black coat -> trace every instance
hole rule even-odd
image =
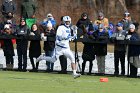
[[[23,53],[27,51],[28,43],[28,41],[26,37],[27,36],[29,35],[30,31],[27,25],[23,26],[21,26],[19,25],[16,29],[15,34],[21,39],[17,39],[16,42],[17,46],[17,50],[22,50]]]
[[[41,54],[41,47],[40,40],[36,40],[31,40],[29,50],[29,57],[39,57]],[[32,32],[36,35],[32,37],[35,37],[37,39],[38,38],[39,39],[40,37],[40,33],[37,33],[40,31],[30,31]]]
[[[131,43],[128,47],[128,56],[139,56],[140,54],[140,45],[131,45]],[[135,32],[130,34],[133,36],[131,36],[130,41],[134,42],[140,40],[140,39],[139,35]]]
[[[76,25],[78,28],[82,28],[82,26],[88,27],[89,23],[90,25],[90,20],[88,19],[81,19],[83,18],[79,19]]]
[[[78,38],[84,34],[83,32],[85,31],[83,30],[89,26],[90,23],[91,25],[90,19],[86,18],[88,19],[84,19],[83,18],[79,19],[76,25],[78,28],[77,36]]]
[[[85,61],[93,61],[95,58],[95,52],[93,44],[85,43],[84,42],[83,54],[82,55],[82,59]]]
[[[56,35],[56,31],[53,30],[49,31],[46,30],[44,33],[46,37],[47,35],[47,41],[44,41],[44,51],[53,51],[55,47]]]
[[[95,43],[94,46],[95,51],[95,55],[99,56],[103,56],[107,55],[107,42],[106,41],[108,40],[109,36],[108,32],[104,31],[100,33],[97,29],[97,31],[93,33],[93,37],[96,38],[94,39],[100,43]]]
[[[13,15],[16,11],[16,6],[14,2],[13,1],[11,2],[7,2],[5,1],[2,5],[1,9],[2,7],[2,14],[4,15],[8,13],[13,13]]]
[[[4,41],[3,52],[4,50],[4,56],[14,56],[15,55],[14,52],[14,48],[12,42],[12,40],[10,39],[6,39],[2,41]]]

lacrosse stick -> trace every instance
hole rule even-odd
[[[71,28],[73,32],[73,39],[75,42],[75,64],[77,61],[78,65],[78,66],[81,73],[81,69],[79,61],[78,53],[77,48],[77,28],[78,30],[77,26],[73,25],[72,24]]]

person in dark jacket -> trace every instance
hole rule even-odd
[[[17,47],[18,61],[18,70],[21,71],[26,72],[27,71],[26,67],[27,69],[27,53],[28,41],[26,37],[29,35],[30,31],[30,30],[26,24],[25,20],[23,17],[20,21],[20,25],[18,26],[17,26],[15,34],[16,34],[19,39],[15,40],[17,41],[16,44],[17,42]]]
[[[131,17],[130,13],[127,11],[125,11],[124,16],[124,18],[119,22],[123,24],[123,30],[128,31],[129,29],[130,24],[132,24],[133,23]]]
[[[140,53],[140,45],[136,45],[130,44],[128,46],[128,60],[130,64],[130,77],[137,77],[138,68],[140,68],[140,61],[139,57]],[[129,27],[129,31],[126,37],[128,39],[133,42],[138,41],[140,40],[140,38],[138,34],[135,29],[136,29],[134,24],[131,24]]]
[[[15,54],[14,53],[14,49],[12,41],[13,40],[9,38],[10,39],[6,39],[3,40],[4,44],[3,48],[4,54],[6,61],[6,69],[8,70],[12,70],[13,68],[14,61],[13,57]],[[4,27],[3,35],[7,36],[7,38],[9,37],[9,35],[13,34],[13,31],[11,27],[10,28],[10,24],[5,24]]]
[[[83,35],[83,29],[88,27],[89,25],[90,24],[91,24],[89,17],[88,19],[88,14],[87,13],[83,13],[82,12],[81,17],[76,24],[76,25],[78,28],[77,36],[78,38]]]
[[[123,29],[123,24],[119,22],[120,23],[117,23],[116,27],[117,25],[117,30],[116,31],[112,36],[111,38],[114,38],[114,45],[115,43],[114,48],[114,65],[115,63],[114,67],[115,65],[115,70],[114,75],[117,76],[119,75],[119,59],[121,63],[121,75],[125,75],[125,59],[126,45],[124,44],[119,44],[119,40],[120,41],[124,40],[126,35],[126,31],[124,30]]]
[[[47,27],[45,31],[41,36],[41,37],[44,41],[44,47],[45,55],[48,56],[52,56],[54,52],[55,45],[56,35],[56,31],[54,30],[51,22],[48,22]],[[52,72],[53,71],[54,63],[51,63],[46,61],[47,69],[46,71],[48,72]]]
[[[24,18],[34,18],[36,10],[36,5],[32,2],[34,1],[28,0],[24,0],[24,1],[21,6],[21,16]]]
[[[85,42],[83,42],[84,46],[82,56],[83,61],[82,66],[82,75],[84,75],[85,66],[87,61],[89,61],[89,65],[90,63],[89,68],[89,73],[86,74],[90,75],[91,75],[91,74],[93,63],[92,63],[95,58],[95,53],[94,44]],[[88,36],[88,34],[90,38],[90,34],[91,36],[94,30],[93,26],[94,25],[90,24],[87,32],[84,36]],[[95,40],[93,38],[90,39]]]
[[[99,30],[98,30],[93,33],[93,37],[95,37],[96,41],[100,42],[99,43],[95,43],[94,46],[96,58],[98,67],[98,71],[97,75],[104,75],[105,73],[105,57],[107,54],[107,41],[109,37],[109,35],[105,28],[104,29],[104,25],[103,24],[99,24]]]
[[[1,9],[3,16],[7,18],[8,17],[13,17],[17,9],[16,8],[16,4],[11,0],[5,0],[2,5]]]
[[[31,28],[31,31],[30,36],[32,36],[37,40],[31,40],[29,49],[29,53],[30,61],[32,65],[32,70],[31,71],[35,72],[38,70],[39,62],[38,64],[37,62],[35,67],[34,60],[33,58],[38,58],[41,54],[41,50],[40,37],[40,30],[38,29],[38,25],[37,24],[33,24]]]

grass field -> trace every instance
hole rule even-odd
[[[81,76],[81,77],[77,79],[73,79],[72,76],[73,75],[67,74],[67,75],[47,73],[38,73],[20,72],[16,72],[0,71],[0,93],[139,93],[140,85],[140,79],[129,78],[119,77],[108,77],[109,81],[105,83],[106,82],[101,82],[98,80],[102,77],[96,76]]]

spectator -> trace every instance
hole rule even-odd
[[[18,61],[18,70],[21,71],[26,72],[27,71],[26,67],[27,69],[27,53],[28,41],[26,37],[28,34],[29,36],[30,31],[27,25],[26,24],[25,20],[23,17],[20,21],[20,25],[18,26],[17,26],[15,34],[20,38],[15,41],[17,41],[16,44],[17,42],[17,47]]]
[[[33,24],[31,28],[31,31],[30,36],[32,36],[36,39],[39,39],[37,40],[31,40],[29,50],[29,56],[32,66],[32,70],[30,71],[35,72],[38,70],[39,62],[38,64],[37,62],[35,67],[34,60],[33,58],[38,58],[41,54],[41,50],[40,37],[40,32],[41,32],[39,28],[37,27],[40,27],[36,24]]]
[[[43,21],[43,22],[40,23],[44,26],[47,26],[48,22],[50,21],[54,29],[56,26],[56,21],[51,13],[48,13],[47,16]]]
[[[35,17],[36,7],[36,5],[32,2],[34,1],[28,0],[24,0],[21,6],[21,17],[24,18],[34,18]]]
[[[85,66],[87,61],[89,61],[89,65],[90,63],[89,67],[89,71],[88,75],[92,75],[91,74],[93,63],[92,62],[95,58],[95,54],[94,45],[90,43],[87,43],[83,42],[84,46],[82,56],[83,61],[82,66],[82,75],[84,75]],[[87,35],[88,33],[89,37],[90,37],[90,34],[91,36],[94,30],[93,26],[91,23],[86,34]],[[89,38],[92,39],[93,39],[93,38]],[[85,35],[84,34],[84,36],[85,36]]]
[[[98,18],[99,19],[95,20],[94,24],[98,26],[99,24],[103,24],[105,29],[107,29],[109,25],[109,22],[107,18],[105,18],[103,12],[99,12],[98,14]]]
[[[109,35],[110,39],[111,38],[116,29],[115,25],[113,23],[109,23],[108,31]]]
[[[93,37],[95,37],[95,39],[100,43],[97,43],[94,45],[95,47],[94,46],[96,58],[98,67],[98,71],[97,75],[104,75],[105,73],[105,57],[107,54],[107,43],[106,43],[109,37],[109,35],[107,31],[105,29],[103,24],[100,24],[98,29],[100,30],[98,30],[93,33]]]
[[[10,24],[6,24],[5,23],[4,28],[3,34],[9,39],[4,39],[3,42],[4,42],[4,46],[2,47],[4,52],[4,54],[6,61],[6,69],[8,70],[12,70],[13,68],[14,61],[13,57],[15,54],[14,53],[14,49],[12,41],[13,40],[9,38],[9,35],[13,34],[13,30]]]
[[[88,27],[90,23],[91,24],[89,17],[88,19],[88,14],[87,13],[83,13],[82,12],[81,17],[78,21],[76,25],[78,27],[78,31],[77,36],[78,38],[84,34],[83,32],[85,32],[85,34]]]
[[[13,18],[16,11],[16,4],[11,0],[4,0],[3,5],[2,3],[2,7],[1,10],[2,8],[2,13],[5,18],[10,18],[8,17]]]
[[[115,40],[114,44],[115,42],[114,49],[114,58],[115,70],[114,75],[117,76],[119,75],[119,59],[121,63],[121,75],[125,75],[125,59],[126,45],[124,44],[119,44],[120,39],[121,40],[124,40],[125,38],[126,32],[127,31],[123,30],[123,24],[121,23],[119,23],[115,26],[117,26],[117,30],[116,31],[112,36],[111,38]]]
[[[56,31],[54,30],[52,25],[50,21],[49,21],[47,25],[45,26],[47,27],[44,32],[43,34],[42,32],[42,37],[44,40],[44,47],[45,55],[48,56],[52,56],[54,51],[55,45],[56,35]],[[50,63],[49,61],[46,61],[47,69],[46,71],[48,72],[52,72],[53,71],[54,63]],[[45,39],[43,38],[46,37]]]
[[[128,60],[130,64],[130,77],[134,77],[132,78],[137,77],[138,68],[140,68],[140,61],[139,57],[140,53],[140,46],[138,45],[129,44],[128,47]],[[133,24],[132,23],[129,27],[129,30],[127,35],[127,39],[128,39],[133,42],[138,41],[140,40],[140,38],[138,34],[135,29],[135,25]]]
[[[133,23],[131,19],[130,13],[127,11],[125,11],[124,16],[124,18],[119,22],[123,24],[123,30],[128,31],[129,29],[130,24],[132,24]]]

